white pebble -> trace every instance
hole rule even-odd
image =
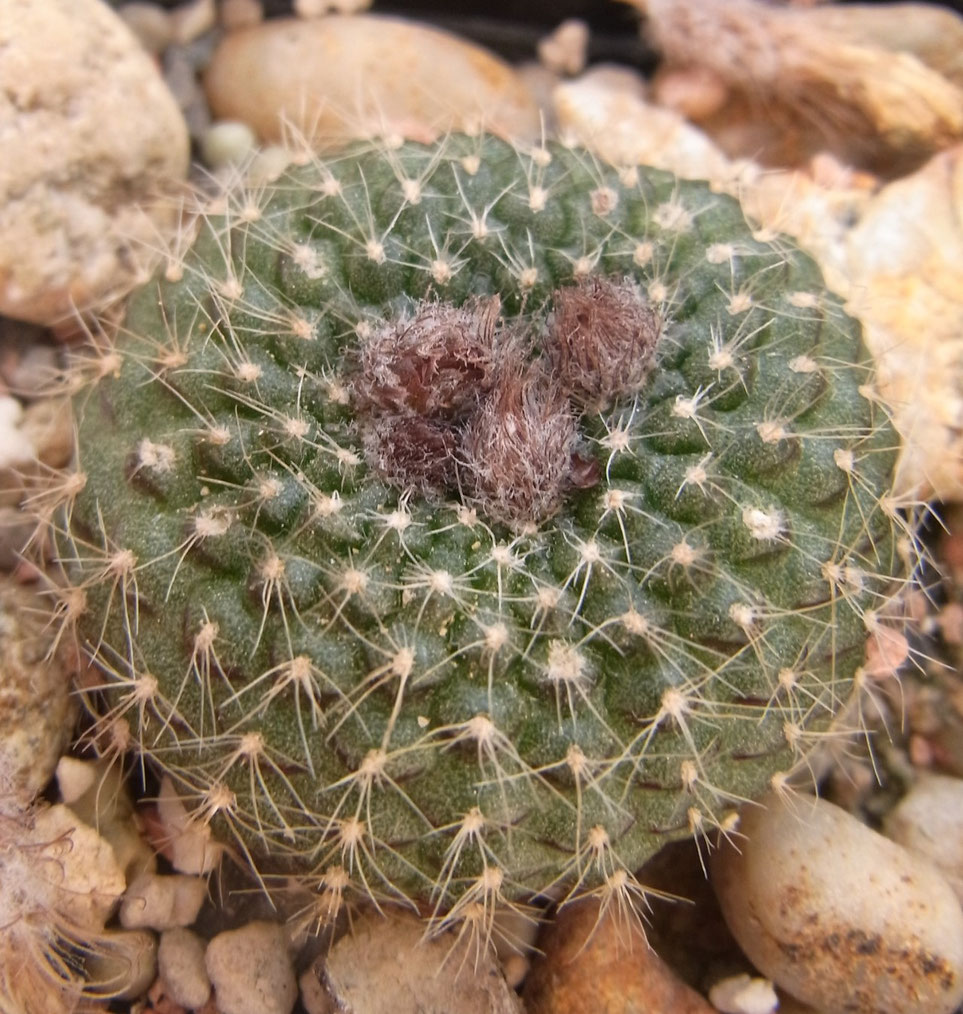
[[[145,873],[136,878],[129,886],[122,901],[119,914],[121,923],[126,929],[147,928],[162,930],[191,925],[196,919],[207,893],[206,882],[201,878],[178,874],[168,875]]]
[[[738,849],[724,842],[715,854],[712,870],[713,883],[729,928],[755,967],[796,998],[818,1008],[878,1014],[950,1014],[963,999],[963,912],[950,886],[931,863],[904,850],[829,802],[802,797],[787,800],[771,795],[760,805],[743,808]]]
[[[221,1014],[290,1014],[298,995],[297,984],[283,929],[275,923],[256,921],[236,930],[223,932],[212,939],[207,948],[205,956],[206,969],[217,995],[218,1008]]]
[[[573,18],[564,21],[549,35],[539,41],[537,48],[539,60],[546,68],[557,74],[571,76],[578,75],[585,69],[589,38],[589,29],[587,23],[581,19]]]
[[[963,903],[963,780],[943,775],[924,774],[909,792],[885,818],[884,829],[886,834],[905,848],[928,859],[941,871],[956,893],[959,900]]]
[[[171,14],[171,21],[174,41],[182,45],[192,42],[212,29],[217,24],[217,13],[214,0],[192,0],[192,2],[178,6]]]
[[[25,464],[34,458],[34,449],[19,427],[23,414],[22,406],[18,400],[9,396],[0,396],[0,469]]]
[[[223,846],[213,839],[209,825],[199,821],[192,821],[170,778],[165,776],[162,780],[157,803],[157,813],[164,832],[165,840],[170,843],[165,854],[175,869],[181,873],[204,875],[210,873],[218,867],[224,850]]]
[[[261,185],[275,181],[288,167],[292,161],[292,151],[281,145],[267,145],[257,151],[248,168],[247,173],[249,180],[256,185]]]
[[[174,1002],[188,1009],[200,1008],[207,1002],[212,987],[205,966],[205,941],[192,931],[185,928],[175,928],[164,932],[161,936],[158,951],[158,973],[169,996]]]
[[[155,54],[163,52],[173,39],[173,28],[170,15],[166,10],[156,4],[136,0],[122,6],[117,12],[147,52]]]
[[[238,121],[221,121],[213,124],[204,131],[200,143],[200,154],[205,165],[213,170],[240,164],[250,158],[257,145],[256,137],[250,127]]]
[[[779,1007],[779,1001],[772,984],[769,980],[742,973],[722,979],[711,987],[709,994],[710,1003],[722,1014],[773,1014]]]

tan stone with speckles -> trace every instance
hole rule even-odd
[[[816,1008],[860,1014],[951,1014],[963,999],[963,912],[950,886],[929,862],[913,855],[870,829],[840,808],[824,801],[802,797],[786,803],[770,796],[759,806],[747,807],[742,816],[738,849],[724,842],[715,855],[712,870],[713,883],[729,928],[756,967],[781,987]]]
[[[54,323],[129,285],[138,276],[140,255],[158,243],[159,229],[170,213],[147,208],[162,188],[185,177],[190,155],[184,121],[154,62],[120,18],[101,0],[4,0],[0,7],[0,238],[0,313],[44,324]]]

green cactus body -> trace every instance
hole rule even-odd
[[[799,763],[851,695],[868,638],[906,569],[904,527],[887,489],[898,442],[874,393],[858,328],[824,287],[814,262],[784,241],[752,233],[735,201],[656,170],[603,167],[585,152],[552,145],[525,153],[492,138],[449,137],[441,146],[366,147],[290,170],[268,186],[234,186],[204,208],[192,247],[132,298],[121,339],[84,363],[78,403],[79,470],[59,537],[80,639],[104,675],[106,704],[94,732],[126,720],[141,751],[174,779],[196,821],[212,822],[265,871],[298,872],[317,885],[427,904],[443,922],[488,919],[495,905],[558,885],[575,894],[624,895],[634,871],[668,839],[728,826],[727,814]],[[377,468],[364,436],[375,417],[391,449],[448,412],[361,416],[357,377],[364,350],[386,325],[461,307],[468,327],[513,336],[516,372],[539,368],[575,435],[561,440],[584,479],[565,478],[555,501],[530,521],[495,500],[506,491],[470,484],[460,447],[467,409],[441,422],[451,475],[409,489]],[[659,315],[653,367],[637,388],[591,404],[553,374],[547,335],[562,296],[588,279],[609,279]],[[476,415],[495,395],[496,379],[466,397]]]

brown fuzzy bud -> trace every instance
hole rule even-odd
[[[403,489],[415,489],[426,495],[436,495],[456,486],[456,453],[458,446],[458,431],[450,422],[413,415],[401,415],[390,413],[377,413],[366,420],[362,431],[366,456],[369,463],[386,481]]]
[[[564,493],[570,488],[570,473],[577,434],[575,417],[568,399],[540,362],[528,364],[514,355],[502,368],[497,382],[465,431],[461,452],[464,468],[460,473],[468,493],[491,518],[516,528],[543,521],[559,510]]]
[[[589,410],[604,409],[618,398],[634,393],[643,385],[653,365],[655,348],[661,333],[661,319],[637,287],[628,280],[618,281],[596,277],[575,285],[556,290],[546,348],[559,382],[577,404]]]
[[[495,330],[500,308],[498,296],[458,308],[449,303],[424,304],[412,320],[401,323],[390,322],[376,332],[362,347],[360,366],[352,384],[359,409],[434,417],[454,418],[470,409],[477,398],[490,387],[494,373]]]

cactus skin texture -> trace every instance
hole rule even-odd
[[[734,200],[655,170],[601,166],[586,152],[551,145],[523,152],[493,138],[452,136],[436,147],[371,145],[290,169],[269,185],[236,184],[201,205],[193,244],[132,298],[122,333],[76,370],[79,469],[60,514],[58,542],[70,585],[64,608],[103,678],[102,706],[90,737],[98,745],[128,730],[134,747],[173,779],[195,821],[210,823],[264,874],[299,875],[329,912],[350,892],[418,904],[441,924],[490,930],[494,908],[551,888],[623,905],[644,893],[632,873],[667,840],[734,829],[733,810],[800,766],[863,678],[864,649],[911,569],[912,535],[888,487],[898,441],[878,400],[858,327],[825,289],[815,263],[780,238],[753,233]],[[558,500],[531,517],[468,476],[464,432],[511,376],[535,374],[573,426]],[[469,330],[495,344],[481,366],[465,351],[466,391],[424,417],[402,391],[396,417],[364,413],[358,403],[391,400],[357,375],[384,330],[462,309]],[[651,370],[612,395],[609,381],[558,381],[581,362],[578,343],[551,350],[552,321],[579,316],[570,296],[597,283],[640,307],[659,334]],[[447,449],[445,476],[416,468],[412,490],[379,474],[376,446],[442,420],[449,436],[422,440]]]

